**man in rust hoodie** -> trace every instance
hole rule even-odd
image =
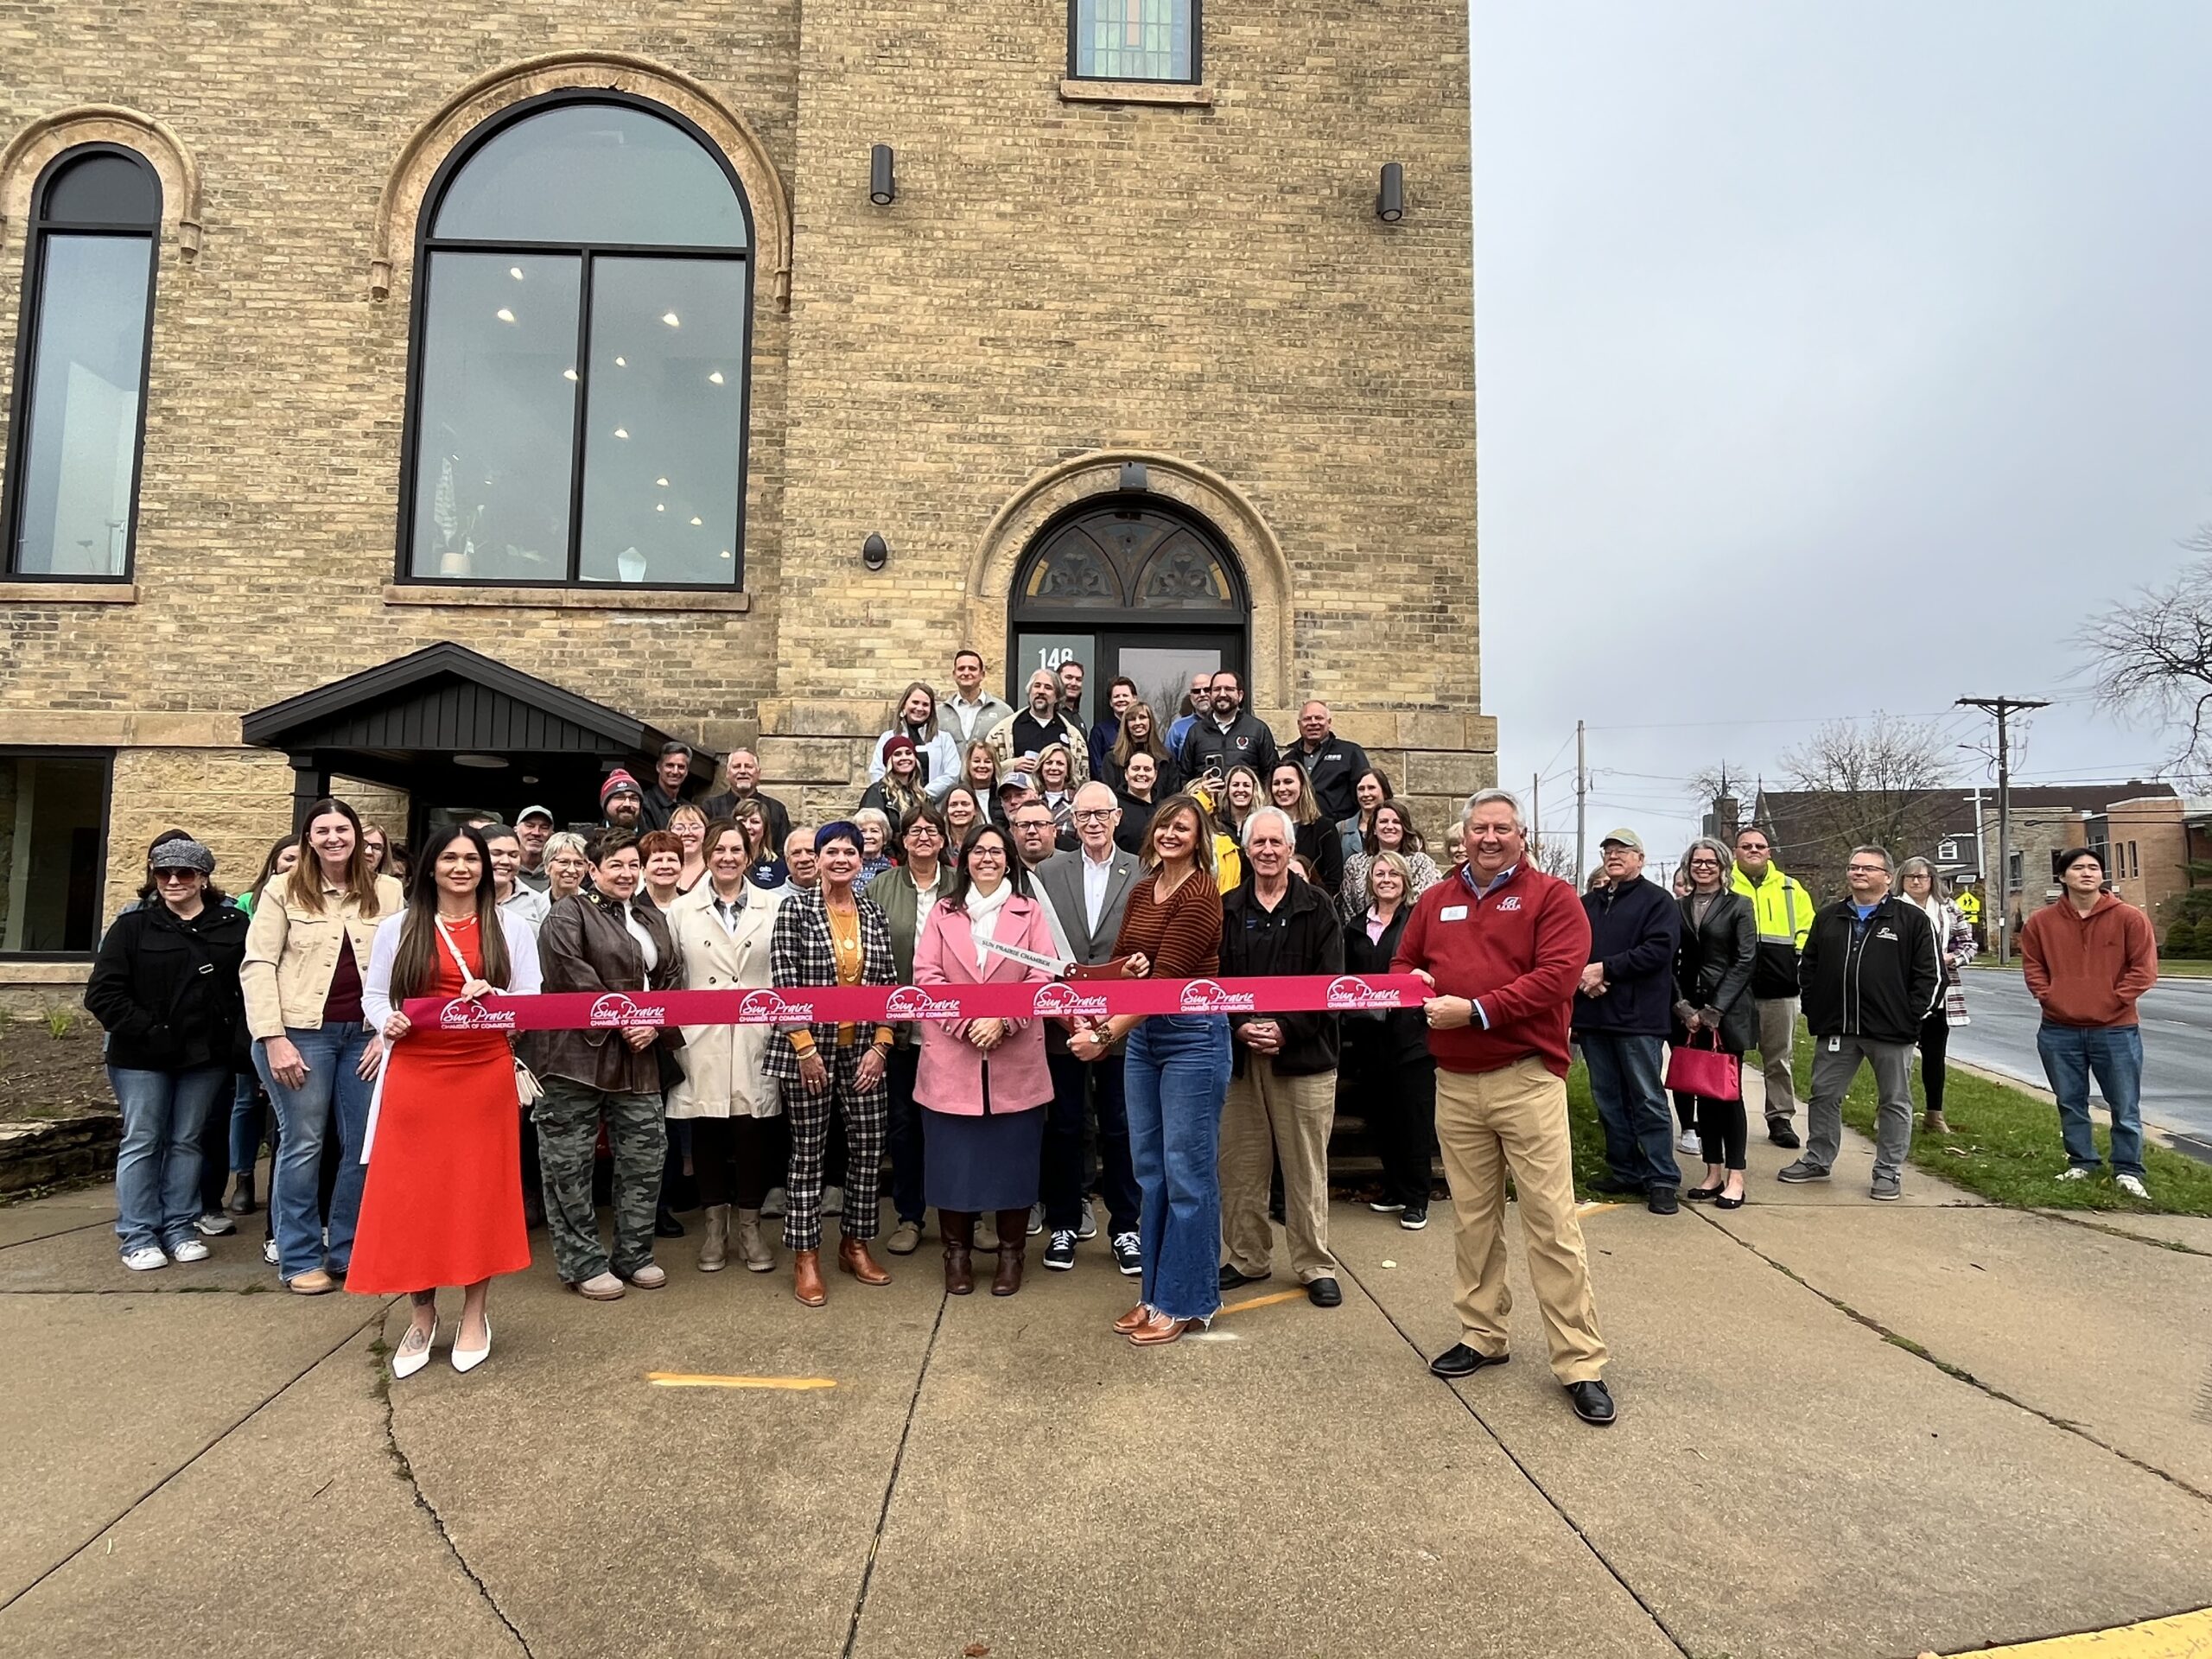
[[[1470,797],[1460,825],[1465,862],[1417,900],[1393,959],[1393,972],[1419,974],[1436,993],[1424,1002],[1429,1047],[1437,1062],[1436,1126],[1456,1216],[1455,1302],[1463,1339],[1431,1362],[1433,1374],[1455,1379],[1508,1359],[1506,1250],[1503,1232],[1506,1175],[1515,1181],[1532,1279],[1547,1331],[1552,1369],[1582,1421],[1601,1426],[1614,1421],[1615,1406],[1600,1376],[1608,1354],[1597,1325],[1573,1185],[1566,1084],[1572,999],[1590,957],[1591,927],[1575,887],[1531,867],[1520,807],[1511,794],[1491,789]]]
[[[2069,1167],[2060,1179],[2087,1180],[2101,1168],[2088,1107],[2088,1084],[2093,1072],[2111,1117],[2111,1166],[2116,1185],[2133,1197],[2145,1198],[2139,1109],[2142,1049],[2135,1004],[2157,981],[2157,949],[2146,914],[2103,890],[2104,874],[2098,853],[2085,846],[2060,855],[2061,897],[2028,918],[2019,938],[2025,982],[2043,1010],[2037,1046],[2057,1103]]]

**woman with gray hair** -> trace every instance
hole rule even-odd
[[[1758,949],[1757,923],[1750,899],[1732,890],[1732,856],[1719,840],[1700,837],[1688,848],[1681,861],[1690,888],[1679,900],[1681,925],[1675,963],[1675,1047],[1703,1043],[1739,1058],[1757,1040],[1757,1005],[1749,990]],[[1739,1069],[1738,1094],[1732,1099],[1677,1096],[1677,1103],[1690,1100],[1707,1171],[1702,1183],[1682,1194],[1692,1201],[1712,1201],[1718,1208],[1735,1210],[1743,1205],[1747,1130]]]
[[[1953,1001],[1964,1005],[1959,970],[1975,953],[1973,931],[1952,899],[1947,885],[1929,859],[1915,856],[1899,865],[1898,876],[1902,899],[1921,909],[1929,919],[1943,990],[1922,1022],[1918,1037],[1925,1104],[1924,1131],[1948,1135],[1951,1132],[1943,1111],[1948,1042]]]

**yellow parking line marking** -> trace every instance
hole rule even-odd
[[[1240,1312],[1294,1300],[1306,1300],[1307,1292],[1302,1288],[1267,1294],[1226,1305],[1217,1310],[1217,1318]]]
[[[1973,1650],[1979,1659],[1998,1659],[2001,1656],[2015,1656],[2021,1659],[2197,1659],[2212,1650],[2212,1608],[2120,1627],[1995,1648]]]
[[[675,1388],[756,1389],[804,1391],[835,1388],[835,1380],[823,1377],[776,1377],[678,1373],[653,1371],[645,1374],[650,1385]]]
[[[1591,1200],[1578,1203],[1576,1209],[1578,1216],[1589,1215],[1623,1207],[1621,1204],[1607,1201]]]

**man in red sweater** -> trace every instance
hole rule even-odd
[[[1552,1368],[1580,1418],[1601,1427],[1615,1420],[1615,1406],[1600,1376],[1608,1353],[1598,1328],[1573,1193],[1566,1083],[1572,1000],[1590,953],[1591,927],[1575,887],[1529,867],[1521,807],[1511,794],[1491,789],[1469,798],[1460,828],[1466,861],[1416,902],[1393,961],[1393,972],[1419,974],[1437,994],[1424,1002],[1429,1047],[1437,1062],[1435,1123],[1456,1213],[1455,1301],[1463,1339],[1430,1363],[1435,1376],[1457,1378],[1509,1358],[1503,1205],[1509,1170],[1518,1196],[1529,1268],[1548,1333]]]
[[[2146,1198],[2139,1111],[2142,1050],[2136,1003],[2157,980],[2157,948],[2145,913],[2104,890],[2101,861],[2094,849],[2082,846],[2061,855],[2062,896],[2027,919],[2019,939],[2025,982],[2043,1010],[2037,1046],[2057,1103],[2069,1167],[2061,1180],[2091,1179],[2101,1169],[2088,1106],[2088,1083],[2093,1071],[2111,1116],[2111,1166],[2115,1185],[2132,1196]]]

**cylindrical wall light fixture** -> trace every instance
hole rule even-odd
[[[1405,211],[1402,164],[1394,162],[1382,166],[1376,210],[1378,219],[1386,223],[1397,223],[1402,219]]]
[[[894,174],[894,152],[890,145],[877,143],[871,148],[870,200],[878,207],[892,205],[896,197]]]

